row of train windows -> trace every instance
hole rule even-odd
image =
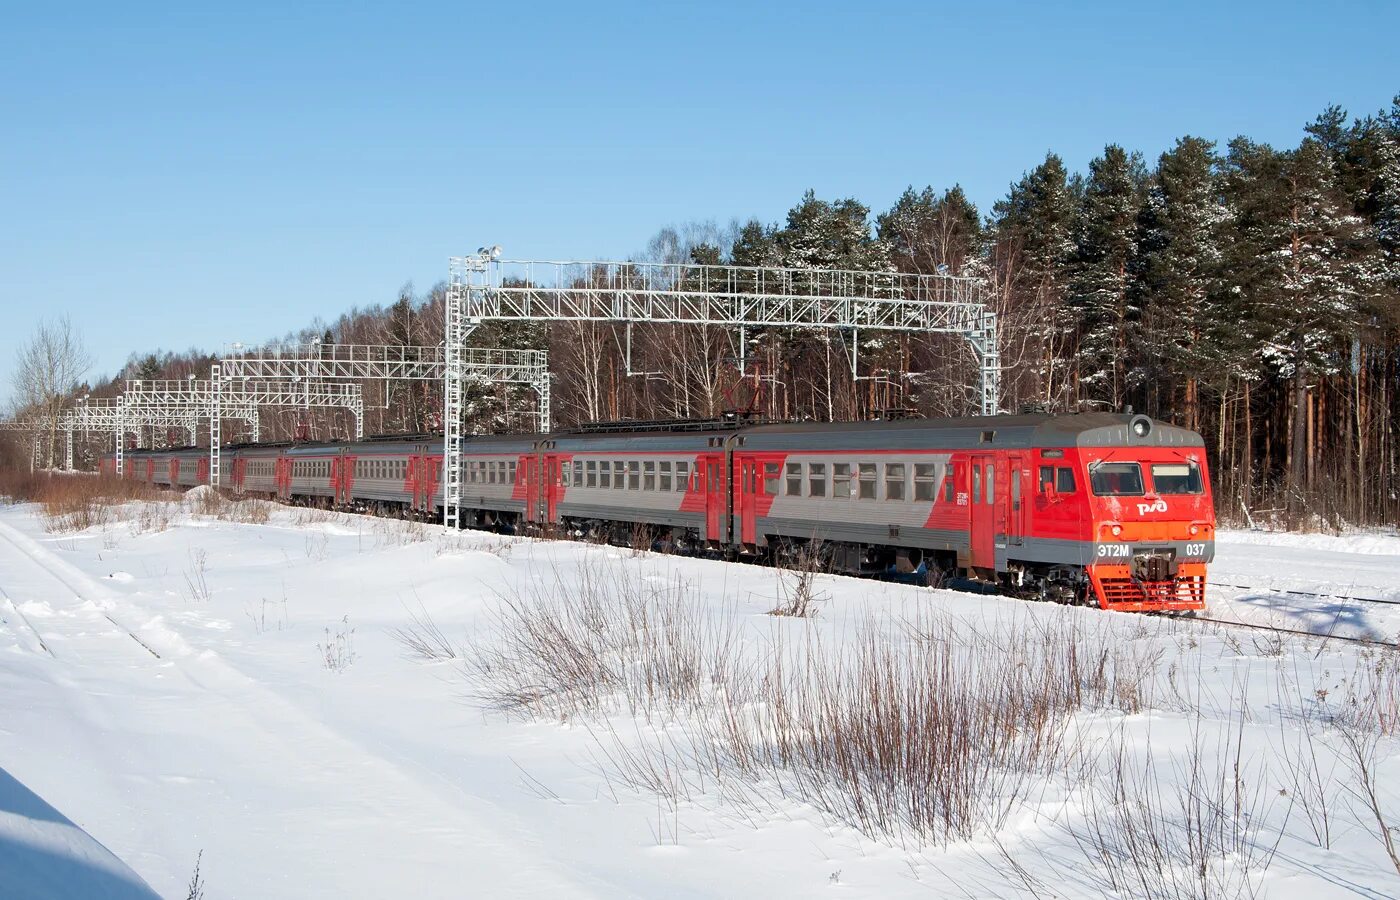
[[[947,471],[947,466],[928,464],[879,463],[787,463],[780,477],[779,464],[766,463],[764,475],[767,495],[778,496],[781,483],[783,495],[790,497],[872,500],[881,499],[895,501],[935,501],[939,490],[940,470]],[[955,485],[949,473],[943,480],[944,501],[953,502]],[[912,491],[909,477],[912,473]]]
[[[499,484],[512,485],[516,482],[517,466],[517,461],[468,461],[466,482],[480,484]]]
[[[407,460],[360,459],[355,462],[355,477],[362,479],[402,479],[407,477]]]
[[[691,487],[692,470],[689,462],[653,461],[621,461],[575,460],[561,464],[559,479],[561,486],[588,487],[637,490],[686,491]]]
[[[293,477],[330,477],[331,461],[295,461],[293,465]]]
[[[250,477],[272,477],[274,474],[274,461],[270,460],[252,460],[247,463],[245,471],[245,476]]]

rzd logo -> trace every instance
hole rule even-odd
[[[1159,499],[1152,503],[1141,503],[1137,504],[1137,508],[1139,515],[1144,515],[1154,512],[1165,512],[1169,510],[1165,499]]]

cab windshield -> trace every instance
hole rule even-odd
[[[1151,466],[1152,480],[1155,491],[1160,494],[1203,494],[1203,483],[1199,466],[1194,462],[1188,461],[1180,463],[1156,463]]]
[[[1141,468],[1137,462],[1101,462],[1090,466],[1089,470],[1091,490],[1096,496],[1139,496],[1144,494],[1144,489]]]

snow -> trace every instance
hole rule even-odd
[[[1288,637],[1276,644],[1224,626],[1074,609],[819,575],[819,615],[809,620],[767,616],[784,590],[784,575],[762,568],[480,533],[445,534],[437,527],[278,509],[260,526],[203,518],[173,504],[167,516],[136,516],[76,534],[49,534],[33,506],[0,509],[0,895],[102,896],[97,879],[136,896],[183,896],[199,853],[210,897],[400,896],[699,897],[736,896],[1031,896],[1004,857],[1009,854],[1044,895],[1102,897],[1104,879],[1079,846],[1094,800],[1076,784],[1102,775],[1042,778],[1000,826],[972,838],[940,842],[869,834],[768,783],[739,800],[691,772],[676,803],[628,786],[608,748],[636,748],[661,735],[682,745],[691,734],[682,715],[649,723],[615,709],[593,718],[525,719],[485,709],[456,662],[412,660],[391,633],[427,616],[461,647],[500,641],[501,602],[537,589],[682,585],[706,624],[733,631],[744,654],[761,655],[811,639],[839,648],[873,629],[895,645],[912,646],[910,622],[947,621],[987,642],[986,658],[995,658],[997,637],[1037,623],[1072,622],[1160,666],[1165,683],[1144,710],[1096,709],[1076,714],[1071,732],[1084,751],[1075,766],[1099,766],[1118,744],[1174,786],[1193,734],[1212,747],[1238,729],[1261,800],[1251,827],[1277,851],[1262,877],[1269,896],[1322,898],[1400,895],[1400,881],[1363,809],[1351,801],[1348,763],[1331,732],[1315,734],[1332,803],[1330,847],[1313,835],[1282,750],[1304,734],[1290,707],[1361,684],[1377,663],[1374,648]],[[1252,588],[1210,590],[1211,616],[1278,617],[1296,625],[1331,616],[1339,597],[1320,601],[1266,591],[1264,587],[1370,596],[1400,594],[1400,538],[1368,534],[1328,541],[1222,532],[1211,578]],[[1400,821],[1400,750],[1390,735],[1377,739],[1380,804]],[[1400,607],[1359,608],[1347,627],[1370,634],[1400,634]]]

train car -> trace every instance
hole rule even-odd
[[[328,507],[347,505],[351,502],[353,487],[353,470],[350,466],[353,456],[349,447],[340,443],[311,443],[290,446],[282,454],[285,476],[285,498],[307,504]]]
[[[1205,566],[1213,556],[1214,520],[1202,440],[1196,433],[1131,414],[1083,414],[1068,416],[1009,416],[871,423],[776,425],[746,428],[732,439],[730,468],[735,485],[729,543],[740,553],[755,554],[819,541],[831,567],[850,572],[923,571],[967,576],[1040,597],[1127,610],[1203,608]]]
[[[673,427],[645,430],[614,429],[552,435],[540,444],[540,460],[530,467],[526,492],[531,508],[530,521],[562,526],[566,532],[628,543],[645,537],[664,548],[684,551],[719,550],[727,547],[728,472],[726,443],[737,430],[737,425],[707,424],[689,428]]]
[[[461,508],[464,525],[513,530],[527,520],[539,525],[538,509],[539,483],[537,473],[540,465],[539,448],[543,443],[540,435],[474,435],[465,439],[461,456],[462,474]],[[442,499],[440,487],[433,502],[440,507]]]
[[[229,486],[235,495],[271,499],[284,498],[282,474],[286,468],[283,461],[286,444],[250,444],[230,448],[226,456],[230,470]]]

